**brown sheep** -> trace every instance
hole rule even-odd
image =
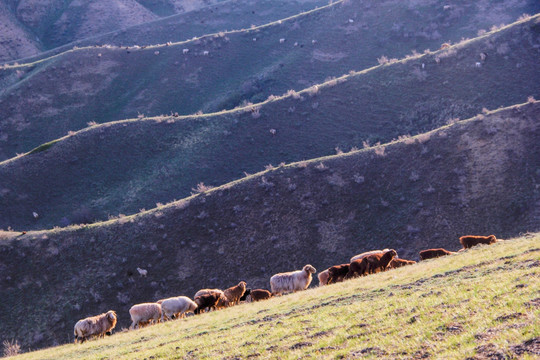
[[[268,299],[272,297],[272,295],[270,292],[270,291],[262,289],[253,289],[255,290],[251,290],[251,301],[254,302],[255,302]]]
[[[205,311],[205,309],[209,308],[215,310],[218,302],[222,296],[220,294],[214,293],[209,293],[203,295],[197,296],[194,300],[197,305],[197,307],[194,312],[196,314],[200,314],[200,313]]]
[[[375,273],[379,271],[385,271],[391,261],[397,256],[397,252],[392,249],[382,254],[374,254],[366,257],[365,259],[368,263],[367,270],[368,273]]]
[[[74,328],[75,344],[79,339],[82,344],[88,337],[96,336],[99,337],[104,337],[104,335],[111,335],[112,329],[116,326],[117,322],[117,316],[115,312],[111,310],[106,313],[101,314],[96,316],[90,317],[80,320],[75,324]]]
[[[194,298],[195,298],[201,295],[212,294],[218,294],[219,299],[215,309],[219,309],[224,308],[229,306],[229,304],[227,299],[222,290],[218,289],[201,289],[195,294]]]
[[[466,235],[468,236],[463,236],[459,238],[459,240],[464,249],[472,248],[474,246],[481,244],[489,245],[493,244],[497,242],[495,235],[486,236],[482,236]]]
[[[416,262],[411,260],[407,260],[398,258],[393,258],[391,262],[389,263],[388,268],[391,269],[398,268],[403,266],[416,264]]]
[[[319,286],[327,285],[329,277],[329,274],[328,269],[323,271],[318,274]]]
[[[237,285],[229,288],[224,291],[224,295],[227,299],[229,307],[230,306],[236,305],[240,300],[244,294],[246,290],[246,281],[242,281]]]
[[[419,255],[421,260],[425,260],[453,254],[455,254],[455,252],[453,252],[446,250],[442,248],[439,248],[435,249],[429,249],[420,251]]]
[[[340,264],[342,265],[337,265],[333,266],[328,269],[329,276],[328,279],[327,284],[342,282],[349,271],[349,264]]]
[[[356,260],[355,260],[349,264],[349,271],[345,277],[345,279],[355,278],[354,277],[367,275],[368,271],[369,262],[365,259],[367,258],[361,258]]]

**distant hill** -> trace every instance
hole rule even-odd
[[[503,239],[528,231],[538,231],[540,227],[540,199],[538,191],[540,180],[540,120],[540,102],[534,101],[479,116],[386,145],[279,167],[143,213],[92,225],[44,231],[30,231],[25,234],[3,232],[0,244],[2,302],[0,302],[0,339],[18,339],[23,346],[35,348],[66,342],[76,320],[83,314],[95,314],[114,308],[122,316],[119,328],[130,325],[126,315],[132,304],[180,293],[188,295],[203,287],[225,287],[244,279],[253,287],[268,287],[268,278],[278,270],[295,269],[309,262],[319,270],[348,260],[352,254],[376,248],[395,248],[402,258],[417,259],[418,250],[441,246],[453,251],[459,249],[458,236],[466,234],[493,234]],[[148,269],[148,278],[139,278],[135,267]]]
[[[166,16],[190,11],[218,3],[219,0],[96,0],[87,1],[40,0],[0,0],[0,19],[11,19],[7,31],[3,31],[0,44],[5,51],[0,52],[0,61],[12,60],[38,54],[41,50],[51,49],[78,40],[97,35],[102,34],[158,19],[162,16]],[[23,48],[22,44],[29,43],[36,43],[34,47],[27,46]]]
[[[0,62],[26,57],[39,53],[41,49],[41,45],[18,21],[9,11],[7,5],[0,1]]]
[[[482,112],[483,108],[492,109],[525,101],[529,95],[539,98],[540,65],[538,61],[539,29],[538,16],[451,48],[360,72],[299,93],[292,92],[288,97],[267,102],[254,112],[249,107],[244,111],[184,118],[167,117],[151,119],[139,119],[91,127],[59,141],[39,147],[32,153],[0,164],[0,182],[2,188],[0,228],[11,227],[18,230],[40,229],[105,219],[110,215],[131,214],[139,210],[188,196],[199,183],[215,186],[243,177],[245,172],[254,173],[271,164],[288,163],[336,153],[336,148],[346,151],[354,147],[362,148],[364,143],[387,142],[402,135],[423,133],[453,121],[470,117]],[[484,62],[480,58],[480,53],[490,54]],[[37,219],[32,216],[33,211],[40,215]]]
[[[361,70],[377,64],[378,57],[402,58],[413,49],[421,53],[427,48],[438,49],[443,42],[458,42],[464,37],[474,37],[481,28],[487,29],[508,17],[495,8],[458,3],[447,9],[438,3],[429,2],[416,13],[405,1],[386,2],[358,1],[340,2],[300,16],[259,28],[230,33],[223,32],[169,46],[124,49],[116,47],[81,48],[35,63],[26,63],[0,71],[0,123],[3,139],[0,143],[0,159],[6,159],[86,126],[90,122],[104,123],[143,114],[150,116],[175,113],[192,114],[199,111],[210,112],[233,108],[245,102],[260,102],[272,95],[280,95],[291,89],[300,90],[334,76],[339,76],[353,70]],[[526,9],[510,7],[507,11],[517,16]],[[540,5],[534,1],[532,7],[540,11]]]

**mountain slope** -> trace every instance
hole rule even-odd
[[[243,304],[236,307],[166,323],[136,331],[122,332],[118,326],[113,336],[83,344],[61,346],[23,355],[16,359],[98,359],[104,357],[118,359],[148,358],[155,359],[187,358],[208,359],[224,358],[295,359],[306,357],[321,359],[350,358],[360,357],[370,359],[425,358],[468,359],[505,358],[536,359],[540,353],[537,320],[540,315],[538,292],[540,288],[536,279],[540,275],[539,234],[531,235],[486,247],[476,248],[454,256],[441,258],[347,282],[314,289],[262,302]],[[127,313],[119,312],[119,318],[126,317]]]
[[[138,114],[155,115],[172,113],[191,114],[200,110],[210,112],[233,108],[244,101],[259,102],[270,96],[284,93],[290,89],[298,90],[323,81],[327,78],[374,65],[381,56],[402,57],[413,49],[439,48],[443,41],[457,41],[464,37],[476,36],[477,16],[486,14],[473,6],[460,5],[460,17],[432,2],[416,14],[405,2],[395,0],[373,4],[367,1],[339,3],[287,20],[258,28],[230,33],[222,33],[168,46],[126,49],[113,47],[81,48],[32,65],[24,64],[2,70],[0,76],[3,90],[0,96],[0,124],[3,140],[0,144],[0,159],[8,158],[81,128],[93,121],[100,123],[138,116]],[[434,18],[440,19],[433,31],[440,35],[426,36],[425,31],[426,23],[431,24]],[[403,25],[394,29],[391,25],[395,18],[403,19]]]
[[[27,31],[21,32],[13,32],[11,25],[9,30],[2,33],[5,52],[0,53],[0,61],[13,60],[38,54],[42,50],[51,49],[74,41],[124,28],[154,20],[164,16],[187,12],[218,3],[220,0],[141,0],[93,0],[89,1],[39,0],[1,0],[0,5],[0,18],[10,18]],[[33,43],[37,40],[39,47],[31,48],[26,46],[22,52],[21,45],[25,43]]]
[[[17,20],[14,16],[11,15],[4,3],[0,2],[0,62],[31,56],[40,52],[41,45],[31,36]]]
[[[99,313],[112,308],[125,315],[132,304],[181,293],[190,294],[203,287],[227,287],[243,278],[253,287],[267,287],[269,277],[277,271],[299,268],[308,262],[320,269],[349,260],[351,254],[378,248],[395,248],[401,257],[416,259],[419,250],[432,247],[459,248],[458,237],[464,234],[494,234],[499,238],[507,238],[523,232],[540,230],[540,223],[531,221],[538,210],[540,175],[539,121],[540,105],[538,101],[501,110],[384,146],[283,166],[147,212],[99,224],[46,231],[30,231],[25,234],[3,233],[0,247],[3,299],[0,305],[0,334],[7,339],[17,339],[26,346],[39,347],[65,342],[74,320],[85,314]],[[146,279],[135,276],[137,266],[149,269]],[[125,327],[130,323],[124,316],[118,326]]]
[[[5,215],[0,221],[0,228],[11,227],[18,230],[36,229],[106,219],[108,215],[131,214],[142,208],[152,208],[158,202],[162,203],[187,196],[198,183],[215,186],[261,170],[268,164],[288,163],[335,153],[336,146],[346,151],[352,147],[362,147],[362,142],[387,142],[402,135],[420,133],[434,129],[458,118],[467,118],[482,112],[482,108],[494,109],[523,101],[530,95],[539,98],[540,64],[537,60],[539,55],[540,31],[538,16],[446,50],[370,69],[318,87],[267,102],[253,113],[250,107],[237,111],[183,118],[170,117],[144,119],[94,126],[54,143],[45,145],[30,154],[0,164],[0,182],[3,186],[0,208]],[[477,68],[476,63],[482,51],[490,54],[488,59]],[[32,215],[33,211],[41,215],[36,220]]]

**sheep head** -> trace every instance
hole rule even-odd
[[[315,273],[316,271],[316,270],[313,266],[308,264],[303,267],[303,271],[304,271],[309,274],[310,273]]]

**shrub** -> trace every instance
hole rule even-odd
[[[3,340],[3,348],[4,346],[3,354],[5,357],[14,356],[20,354],[20,346],[16,340],[12,340],[12,341],[5,340],[4,342]]]
[[[377,58],[378,63],[381,65],[387,64],[389,61],[387,57],[383,55],[379,58]]]

